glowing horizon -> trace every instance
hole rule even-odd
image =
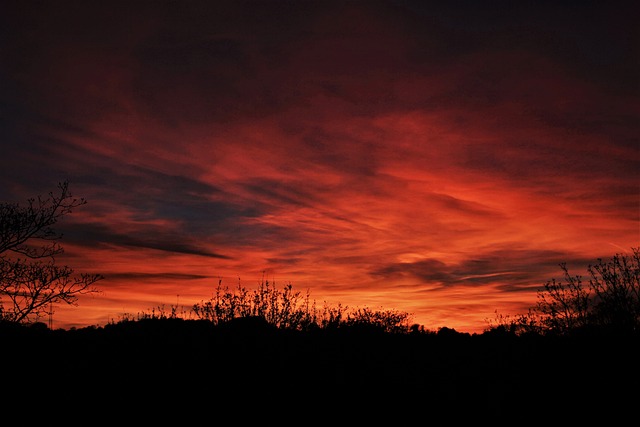
[[[280,286],[288,283],[320,304],[405,311],[426,328],[450,327],[462,332],[481,332],[496,314],[523,314],[536,303],[536,292],[550,278],[563,278],[558,264],[566,262],[572,274],[586,274],[587,265],[640,245],[640,165],[638,72],[632,43],[633,13],[607,5],[504,5],[495,10],[464,2],[457,6],[408,1],[298,3],[214,4],[191,1],[154,7],[134,3],[125,9],[89,4],[71,9],[12,4],[2,21],[11,36],[2,42],[0,74],[8,83],[1,91],[7,110],[3,141],[1,201],[16,202],[54,190],[58,181],[69,180],[71,193],[88,201],[60,223],[66,255],[58,260],[81,272],[102,273],[101,294],[81,298],[78,307],[55,307],[54,327],[90,326],[175,303],[188,306],[209,298],[220,277],[232,289],[238,280],[249,290],[264,277]]]

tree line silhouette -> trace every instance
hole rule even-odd
[[[47,198],[40,197],[28,199],[26,207],[16,203],[0,203],[0,322],[28,325],[41,322],[46,316],[51,316],[53,303],[77,305],[78,295],[100,292],[92,285],[105,278],[101,275],[84,273],[77,275],[71,267],[56,265],[56,256],[64,251],[59,242],[63,236],[52,228],[61,218],[87,202],[82,198],[76,198],[69,192],[69,183],[65,181],[58,184],[58,193],[51,192]],[[559,335],[599,333],[633,335],[640,331],[640,248],[633,247],[630,254],[615,253],[609,261],[598,259],[596,263],[588,266],[589,280],[584,282],[581,275],[571,275],[565,263],[559,264],[564,274],[564,281],[553,278],[538,291],[538,303],[526,313],[514,316],[503,316],[496,311],[496,318],[489,322],[488,331],[500,331],[520,335],[526,334]],[[428,333],[422,325],[410,324],[411,314],[396,310],[373,310],[367,307],[350,310],[342,305],[317,307],[308,292],[304,297],[288,283],[280,290],[263,278],[257,289],[250,291],[239,283],[233,291],[220,280],[211,299],[192,306],[189,315],[217,324],[224,323],[240,318],[255,318],[277,328],[304,331],[313,329],[354,328],[377,330],[388,333]],[[137,319],[168,317],[166,312],[153,310],[150,314],[142,313]],[[124,314],[120,322],[134,321],[133,316]],[[178,316],[177,307],[171,307],[170,317]]]
[[[19,366],[26,386],[45,379],[101,394],[108,388],[119,387],[120,398],[134,398],[140,387],[157,398],[178,397],[197,385],[223,401],[238,392],[251,397],[284,395],[298,397],[301,392],[318,398],[318,390],[303,390],[302,384],[317,384],[343,399],[354,393],[363,398],[387,403],[408,390],[419,390],[405,398],[404,403],[434,408],[460,401],[485,414],[497,417],[512,413],[517,405],[530,405],[541,398],[552,399],[553,389],[564,388],[564,404],[584,406],[584,391],[601,404],[636,405],[637,395],[640,312],[640,248],[589,265],[587,279],[570,274],[565,264],[559,264],[565,277],[546,282],[538,293],[538,303],[525,314],[513,317],[498,315],[482,334],[461,333],[443,326],[434,332],[412,322],[408,312],[322,305],[293,289],[291,283],[279,288],[264,278],[253,291],[239,284],[233,290],[219,281],[212,298],[193,305],[186,315],[173,306],[119,319],[104,326],[52,330],[40,320],[49,313],[49,304],[59,302],[76,304],[78,295],[96,291],[93,285],[103,277],[93,274],[74,275],[72,268],[55,264],[55,256],[63,251],[52,227],[63,216],[87,202],[72,197],[65,182],[47,199],[30,199],[26,207],[15,204],[0,204],[0,335],[4,344],[1,366]],[[31,241],[45,241],[43,247],[34,246]]]

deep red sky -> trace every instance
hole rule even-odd
[[[68,179],[72,193],[89,201],[60,223],[66,255],[60,260],[81,272],[103,273],[99,295],[80,299],[79,307],[57,307],[53,327],[88,326],[173,303],[186,306],[210,298],[219,277],[231,288],[240,283],[251,290],[264,277],[279,286],[289,283],[318,303],[411,312],[413,321],[431,329],[445,326],[466,332],[481,332],[496,314],[523,314],[536,303],[536,292],[549,278],[563,278],[558,264],[565,261],[572,272],[586,275],[586,265],[640,245],[640,43],[635,2],[544,2],[408,1],[353,2],[305,1],[162,2],[8,1],[0,12],[1,201],[19,202],[55,189],[57,182]]]

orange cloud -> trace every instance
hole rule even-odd
[[[69,178],[74,193],[90,201],[62,223],[67,249],[64,259],[76,268],[103,273],[103,295],[81,300],[79,307],[58,307],[54,320],[59,326],[101,323],[124,312],[134,313],[178,301],[186,307],[208,297],[220,277],[231,287],[239,280],[249,288],[265,277],[310,293],[318,301],[403,310],[413,313],[416,322],[432,328],[444,326],[479,333],[497,310],[507,313],[525,312],[543,282],[559,274],[558,263],[567,261],[579,271],[595,260],[638,245],[640,238],[637,126],[638,103],[630,44],[622,30],[630,23],[603,10],[513,7],[507,20],[474,8],[474,15],[447,5],[428,7],[417,2],[362,4],[292,4],[275,11],[264,5],[248,10],[227,5],[190,5],[178,10],[131,5],[127,14],[84,7],[65,17],[56,10],[38,12],[14,6],[8,13],[10,38],[1,70],[13,89],[3,89],[10,125],[1,128],[8,154],[2,160],[3,200],[19,200],[50,190],[58,179]],[[593,29],[579,19],[597,16]],[[608,37],[605,50],[599,38]]]

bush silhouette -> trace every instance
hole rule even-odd
[[[554,278],[544,284],[543,289],[538,292],[538,303],[525,314],[519,315],[512,319],[498,315],[497,327],[519,334],[572,335],[596,335],[609,334],[631,336],[640,334],[640,248],[631,248],[631,254],[616,253],[607,262],[599,258],[595,264],[588,265],[589,281],[585,282],[580,275],[571,275],[565,263],[561,263],[560,267],[564,275],[564,282]]]
[[[358,328],[362,330],[377,330],[390,333],[407,333],[412,329],[409,325],[410,313],[394,310],[373,310],[367,307],[352,310],[339,304],[333,307],[326,304],[319,310],[315,301],[311,301],[309,292],[303,297],[299,291],[293,291],[293,284],[285,284],[280,291],[273,283],[263,279],[255,290],[250,291],[239,283],[236,289],[231,290],[219,280],[213,297],[209,300],[193,305],[192,310],[196,318],[206,320],[216,324],[224,324],[236,319],[245,318],[262,319],[266,323],[279,329],[302,331],[319,329]]]

